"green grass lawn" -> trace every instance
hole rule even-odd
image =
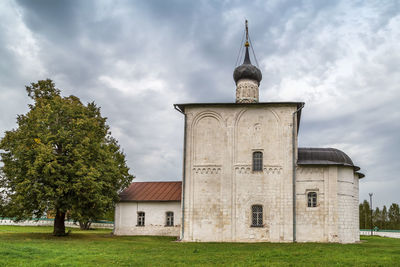
[[[357,244],[345,244],[298,243],[296,244],[286,243],[188,243],[174,242],[176,238],[166,237],[124,237],[112,236],[110,230],[99,230],[81,231],[74,228],[68,237],[52,237],[52,227],[0,226],[0,266],[50,266],[54,265],[73,266],[91,266],[95,265],[116,266],[193,266],[197,265],[258,266],[274,265],[279,266],[325,266],[329,265],[342,266],[400,266],[400,239],[396,239],[377,237],[362,237],[362,242]]]

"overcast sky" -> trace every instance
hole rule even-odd
[[[388,1],[201,1],[56,1],[50,0],[22,1],[2,0],[0,6],[0,138],[5,131],[16,127],[16,114],[27,113],[29,100],[24,86],[42,79],[51,78],[64,95],[77,95],[84,103],[94,101],[101,107],[103,116],[107,117],[113,136],[117,138],[126,155],[128,165],[138,181],[167,180],[182,180],[183,115],[173,109],[173,103],[202,102],[233,102],[235,98],[235,86],[232,76],[242,37],[245,17],[249,20],[250,35],[263,77],[260,87],[260,101],[303,101],[307,104],[303,110],[299,138],[300,147],[335,147],[346,152],[367,176],[360,181],[360,200],[368,198],[368,192],[374,192],[374,203],[380,206],[394,202],[400,203],[400,108],[400,8],[398,0]]]

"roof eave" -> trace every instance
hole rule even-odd
[[[300,166],[338,166],[349,167],[353,168],[354,172],[355,173],[359,175],[359,179],[361,179],[365,177],[366,176],[362,173],[357,171],[361,170],[360,169],[360,167],[347,164],[341,163],[334,163],[336,162],[328,163],[312,163],[298,162],[297,165]]]
[[[201,106],[199,105],[206,106],[210,106],[221,105],[219,106],[226,105],[245,106],[266,105],[291,105],[296,104],[297,108],[297,109],[301,109],[297,113],[297,133],[299,132],[301,116],[302,109],[299,108],[304,107],[305,103],[306,102],[267,102],[247,103],[239,103],[227,102],[223,103],[219,102],[221,103],[191,103],[173,104],[174,108],[178,111],[183,114],[185,114],[185,107],[188,106]]]
[[[247,106],[254,105],[252,106],[259,105],[282,105],[286,104],[289,105],[296,104],[298,108],[299,108],[305,104],[305,102],[285,101],[287,102],[264,102],[250,103],[246,103],[226,102],[218,102],[212,103],[214,102],[198,103],[188,103],[172,104],[177,107],[183,111],[186,106],[198,106],[203,105],[207,106],[218,105],[228,105],[243,106]]]

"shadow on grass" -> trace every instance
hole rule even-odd
[[[66,236],[53,236],[51,232],[44,232],[46,233],[35,232],[31,233],[27,232],[23,233],[7,232],[0,232],[0,239],[4,241],[33,241],[37,240],[44,241],[62,241],[60,242],[77,240],[84,241],[99,241],[103,242],[108,241],[126,241],[138,243],[157,242],[171,242],[176,241],[177,237],[155,236],[117,236],[113,235],[111,231],[109,232],[104,232],[100,233],[96,232],[76,231],[78,232],[72,232]],[[173,243],[179,243],[178,241]]]

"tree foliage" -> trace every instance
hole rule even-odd
[[[371,221],[370,219],[371,217],[369,201],[365,200],[364,201],[359,207],[359,215],[360,225],[360,229],[370,229],[371,225]]]
[[[133,177],[129,174],[124,155],[117,142],[111,135],[105,118],[101,116],[99,107],[93,102],[84,105],[76,96],[62,97],[52,81],[48,79],[26,86],[27,94],[33,99],[34,103],[30,105],[28,113],[17,117],[18,128],[6,132],[0,143],[1,155],[3,163],[1,169],[0,186],[3,190],[3,199],[2,215],[13,217],[17,220],[40,217],[50,211],[55,213],[54,235],[65,235],[64,217],[67,211],[72,220],[86,222],[97,219],[113,208],[113,204],[118,198],[118,191],[129,185]]]
[[[386,206],[383,206],[382,211],[377,207],[372,213],[372,228],[377,227],[380,229],[395,230],[400,230],[400,209],[398,204],[392,203],[388,211]],[[359,205],[359,209],[360,229],[371,229],[371,211],[370,206],[367,200],[363,200],[365,201]]]

